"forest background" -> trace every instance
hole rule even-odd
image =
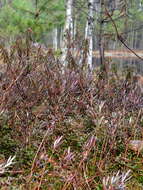
[[[59,39],[56,40],[58,41],[62,38],[59,38],[64,28],[66,11],[66,4],[64,0],[43,0],[39,1],[33,0],[30,1],[26,0],[21,1],[19,0],[1,0],[0,4],[1,12],[0,11],[1,27],[0,34],[2,39],[10,42],[23,32],[29,27],[31,28],[34,34],[32,39],[51,47],[54,45],[55,37]],[[131,48],[142,48],[142,34],[143,24],[142,26],[143,15],[142,8],[143,10],[142,0],[132,0],[130,1],[116,0],[114,1],[105,1],[105,4],[109,10],[112,15],[112,18],[115,19],[116,24],[120,33],[122,33],[124,38],[128,41]],[[72,6],[74,12],[72,16],[74,24],[75,31],[83,35],[85,31],[88,14],[88,1],[78,0],[73,2],[73,8]],[[107,16],[105,12],[103,12],[103,18],[105,35],[108,40],[116,40],[116,35],[115,30],[111,21]],[[100,0],[95,0],[94,8],[94,24],[95,24],[93,37],[99,35],[100,15]],[[114,49],[115,44],[110,42],[108,48]],[[57,35],[52,31],[57,31]]]

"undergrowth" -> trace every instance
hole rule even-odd
[[[89,72],[86,64],[86,50],[84,52],[82,62],[78,66],[78,58],[73,56],[68,52],[68,57],[66,66],[62,64],[59,57],[52,49],[44,50],[40,47],[34,47],[30,42],[19,40],[8,50],[0,46],[1,61],[0,94],[0,162],[3,163],[11,156],[16,156],[15,162],[9,170],[0,173],[0,183],[1,189],[19,189],[26,190],[31,189],[66,190],[70,190],[74,189],[78,190],[105,189],[104,184],[105,178],[113,175],[119,171],[124,172],[131,170],[131,178],[127,185],[127,189],[134,190],[138,190],[143,188],[143,182],[142,153],[138,153],[130,150],[129,145],[130,140],[138,139],[142,141],[143,135],[143,118],[142,114],[143,102],[143,98],[138,88],[131,78],[121,77],[110,70],[105,76],[101,70]]]

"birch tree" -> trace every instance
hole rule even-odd
[[[93,49],[93,37],[94,21],[94,10],[95,12],[94,8],[95,0],[88,0],[88,14],[87,23],[85,31],[85,39],[88,40],[88,44],[89,50],[87,60],[88,65],[90,70],[92,70],[92,59],[93,55],[92,57]]]
[[[62,27],[60,26],[55,26],[54,30],[53,28],[53,34],[52,32],[53,38],[53,47],[56,52],[59,48],[61,48],[62,43],[61,45],[62,39],[62,35],[63,31],[62,33]]]
[[[73,37],[73,0],[66,0],[66,18],[64,31],[63,46],[63,52],[62,61],[64,62],[64,66],[65,64],[67,55],[68,47],[68,42],[69,44],[68,40],[69,40],[67,36],[69,36],[71,40]]]
[[[53,47],[56,52],[58,48],[58,28],[56,28],[58,27],[54,28],[53,33]]]
[[[73,0],[67,0],[66,9],[66,17],[65,28],[65,32],[68,31],[72,37],[73,33]]]

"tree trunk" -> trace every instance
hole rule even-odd
[[[63,27],[60,27],[59,32],[59,48],[61,49],[62,48],[63,36]]]
[[[67,61],[66,61],[68,50],[69,46],[70,48],[69,44],[73,38],[73,0],[67,0],[66,3],[66,16],[65,27],[64,31],[63,44],[63,49],[62,47],[63,54],[62,59],[64,66],[65,64]]]
[[[100,9],[100,23],[99,38],[99,47],[100,59],[100,63],[103,68],[104,66],[103,67],[104,64],[104,33],[103,28],[104,24],[103,17],[103,12],[102,14],[103,10],[104,2],[105,1],[101,0]]]
[[[93,59],[92,53],[93,55],[93,36],[94,20],[94,8],[95,0],[88,0],[88,15],[87,22],[85,30],[85,39],[88,40],[88,44],[89,50],[88,54],[87,61],[90,71],[92,71],[92,59],[93,61],[92,57]]]
[[[65,32],[67,32],[68,31],[72,37],[73,35],[73,0],[67,0],[66,13],[66,17],[65,28]]]
[[[53,47],[56,52],[58,48],[58,28],[56,27],[53,31]]]

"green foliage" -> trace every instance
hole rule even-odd
[[[141,175],[137,177],[137,181],[141,184],[143,185],[143,175]]]
[[[18,154],[18,159],[17,157],[19,165],[27,167],[27,166],[31,166],[32,161],[30,161],[34,158],[35,152],[33,147],[27,147],[29,148],[24,148],[24,149],[19,151]]]
[[[98,185],[97,189],[95,190],[102,190],[103,189],[102,185]]]
[[[56,26],[62,26],[64,23],[65,12],[64,7],[64,0],[59,0],[49,1],[45,0],[39,1],[39,2],[36,6],[35,4],[36,0],[35,2],[27,0],[13,0],[11,4],[7,3],[1,8],[0,15],[0,36],[6,39],[11,39],[24,32],[30,27],[33,31],[34,36],[36,40],[40,40],[41,36],[46,33],[50,31]]]
[[[2,154],[6,156],[6,157],[10,157],[8,156],[11,155],[15,154],[16,151],[18,146],[17,147],[17,142],[13,139],[12,134],[12,130],[8,125],[4,125],[0,127],[0,154]]]
[[[12,2],[6,1],[2,5],[0,13],[0,36],[5,39],[9,40],[13,39],[18,35],[24,32],[30,27],[33,31],[33,36],[36,41],[43,41],[42,37],[52,31],[56,27],[60,27],[64,25],[65,19],[65,8],[66,0],[42,0],[38,1],[34,0],[13,0]],[[122,5],[118,7],[118,9],[112,12],[112,18],[117,26],[119,32],[122,33],[126,27],[126,22],[130,26],[134,27],[135,23],[141,24],[143,18],[143,14],[141,4],[142,6],[142,1],[136,1],[132,0],[127,2],[126,6],[128,11],[125,11],[125,2],[121,1]],[[75,2],[74,10],[74,15],[73,15],[77,22],[77,27],[80,32],[80,35],[84,35],[85,27],[88,15],[88,8],[86,0],[79,0]],[[115,28],[109,17],[105,14],[103,14],[102,17],[108,20],[104,25],[104,33],[109,34],[113,34],[112,37],[115,37]],[[98,34],[100,25],[100,10],[95,12],[94,18],[96,27],[95,26],[95,30],[96,34]]]

